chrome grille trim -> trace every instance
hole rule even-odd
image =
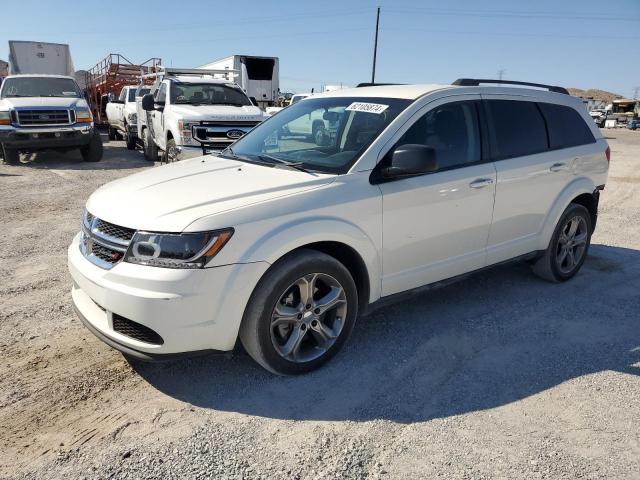
[[[32,127],[33,126],[50,126],[69,125],[73,124],[71,109],[39,108],[15,108],[16,123],[20,126]]]
[[[85,211],[82,222],[80,245],[80,251],[89,261],[103,269],[109,269],[122,260],[135,233],[135,230],[118,226],[102,220],[96,217],[87,211]]]

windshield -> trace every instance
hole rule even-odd
[[[149,93],[151,89],[147,88],[143,88],[145,89],[130,89],[128,95],[128,101],[130,102],[134,102],[136,97],[141,97]]]
[[[5,79],[2,88],[2,93],[1,98],[22,97],[61,97],[80,98],[81,94],[75,81],[67,78],[43,77],[15,77]]]
[[[246,94],[237,88],[221,84],[203,83],[185,83],[176,81],[171,83],[170,92],[171,104],[210,105],[221,105],[248,106],[253,105]]]
[[[294,163],[306,169],[329,173],[346,173],[364,151],[393,119],[410,104],[410,100],[386,98],[338,97],[312,98],[288,107],[257,126],[250,132],[233,144],[231,154],[251,160]]]

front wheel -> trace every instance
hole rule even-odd
[[[4,145],[0,145],[0,148],[2,151],[4,162],[6,164],[18,164],[20,160],[20,155],[18,150],[9,148]]]
[[[158,150],[155,144],[149,128],[145,128],[143,135],[144,157],[149,161],[155,162],[158,158]]]
[[[533,266],[534,273],[543,279],[553,282],[561,282],[569,280],[579,271],[587,256],[593,229],[591,216],[589,212],[584,206],[572,203],[567,208],[561,217],[557,225],[547,249]]]
[[[128,150],[135,150],[136,148],[136,143],[137,139],[136,135],[131,132],[130,132],[128,128],[126,128],[127,133],[126,136],[126,146]]]
[[[176,143],[174,139],[169,139],[166,144],[166,148],[163,154],[163,161],[166,163],[173,163],[179,161],[179,152]]]
[[[94,129],[89,144],[85,146],[80,148],[80,151],[84,161],[89,162],[97,162],[101,160],[103,155],[103,146],[101,137],[99,133]]]
[[[251,357],[269,371],[282,375],[306,373],[320,367],[340,350],[354,327],[358,311],[358,295],[354,280],[344,265],[331,256],[313,250],[301,249],[276,262],[261,279],[253,293],[245,310],[239,334],[242,344]]]
[[[117,130],[114,128],[110,126],[108,128],[108,139],[111,141],[113,141],[117,139]]]

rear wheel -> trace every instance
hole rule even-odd
[[[18,164],[20,160],[20,155],[18,150],[9,148],[4,145],[1,145],[2,152],[5,165],[6,164]]]
[[[80,151],[84,161],[89,162],[96,162],[101,160],[103,155],[103,146],[100,134],[94,129],[89,144],[80,148]]]
[[[117,132],[116,129],[110,126],[108,128],[108,138],[111,142],[112,141],[116,140],[117,136]]]
[[[561,217],[557,225],[548,247],[541,258],[537,260],[533,267],[534,273],[544,279],[553,282],[562,282],[570,279],[579,271],[587,256],[593,227],[590,213],[584,206],[577,204],[570,204]]]
[[[268,370],[274,373],[284,375],[309,372],[321,366],[339,351],[349,336],[354,326],[358,310],[358,296],[354,281],[348,270],[333,257],[313,250],[302,249],[275,263],[267,272],[256,287],[246,308],[240,330],[240,340],[250,356]]]

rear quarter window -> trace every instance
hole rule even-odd
[[[548,142],[545,121],[536,103],[527,101],[503,100],[485,100],[492,127],[492,136],[495,160],[535,154],[548,150]]]
[[[555,149],[565,148],[593,143],[596,141],[590,129],[580,114],[574,109],[570,107],[561,105],[546,103],[539,103],[540,108],[546,120],[549,133],[550,148]]]

